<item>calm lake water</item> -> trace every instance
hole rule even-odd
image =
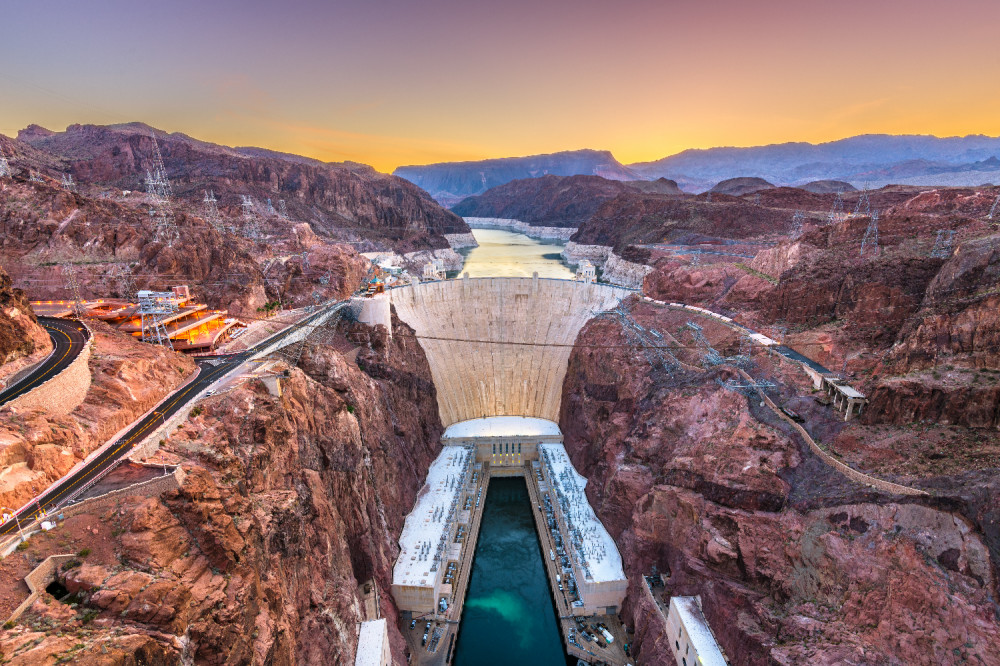
[[[473,229],[472,232],[480,247],[464,249],[459,251],[465,258],[465,264],[462,270],[448,276],[456,276],[468,271],[470,278],[483,277],[531,277],[536,270],[541,278],[555,278],[572,279],[576,275],[561,259],[560,254],[565,245],[562,241],[533,239],[523,234],[497,229]]]
[[[567,659],[562,645],[525,482],[523,478],[494,478],[490,482],[454,659],[455,666],[518,666],[541,665],[566,666]]]

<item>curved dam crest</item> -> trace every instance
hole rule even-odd
[[[388,296],[400,319],[414,329],[427,357],[436,389],[440,416],[445,427],[461,421],[492,416],[530,416],[558,422],[563,384],[572,347],[582,327],[597,313],[614,307],[633,291],[619,287],[568,280],[536,278],[466,278],[415,284],[389,290]]]

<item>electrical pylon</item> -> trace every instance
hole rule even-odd
[[[833,224],[842,221],[844,218],[844,203],[842,193],[842,191],[838,190],[830,212],[828,215],[828,223]]]
[[[241,206],[243,210],[243,216],[244,220],[242,232],[243,236],[253,240],[260,239],[262,236],[257,215],[255,210],[254,203],[251,197],[247,195],[242,195],[242,201]]]
[[[868,248],[871,248],[873,256],[878,256],[879,252],[878,221],[878,211],[872,211],[870,221],[862,241],[860,255],[864,257]]]
[[[85,311],[80,292],[80,288],[75,267],[70,264],[63,265],[63,273],[65,278],[67,290],[70,292],[73,302],[72,309],[74,316],[79,319],[83,318]]]
[[[938,230],[934,245],[930,253],[931,258],[947,258],[951,256],[953,249],[953,245],[955,230]]]

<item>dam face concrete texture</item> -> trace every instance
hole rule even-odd
[[[467,278],[424,283],[393,289],[388,292],[399,318],[416,331],[429,362],[437,393],[440,416],[445,427],[457,422],[491,416],[531,416],[558,422],[562,389],[572,345],[583,326],[594,314],[614,307],[631,292],[622,288],[565,280],[529,278]],[[448,340],[434,340],[427,337],[452,338]]]

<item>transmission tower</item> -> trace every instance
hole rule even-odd
[[[868,248],[871,248],[873,256],[877,256],[879,252],[878,221],[878,211],[872,211],[870,221],[862,241],[860,255],[864,257]]]
[[[993,220],[995,215],[1000,211],[1000,195],[998,195],[997,198],[992,206],[990,211],[987,217],[988,220]]]
[[[713,194],[712,192],[708,192],[706,198],[706,202],[711,203]]]
[[[703,349],[703,364],[707,366],[716,366],[724,363],[723,357],[715,350],[707,339],[703,334],[703,327],[691,321],[687,321],[685,326],[691,333],[695,340]]]
[[[697,249],[690,252],[693,256],[690,263],[691,266],[699,266],[701,262],[701,249]]]
[[[792,220],[792,238],[798,238],[802,232],[802,228],[805,217],[801,210],[797,210],[794,214]]]
[[[214,191],[205,191],[205,197],[203,200],[206,205],[206,218],[209,223],[215,230],[221,234],[225,234],[229,231],[228,227],[223,223],[218,209],[217,202]]]
[[[177,303],[172,292],[157,292],[145,290],[138,292],[139,310],[141,318],[141,339],[146,342],[162,345],[173,349],[164,321],[165,316],[176,313],[178,309]]]
[[[759,192],[756,192],[754,196],[754,205],[756,206],[760,206],[761,204],[761,197]]]
[[[854,214],[856,215],[869,216],[872,212],[871,204],[869,196],[868,184],[866,181],[861,195],[855,207]]]
[[[247,195],[242,195],[242,201],[241,205],[243,212],[244,223],[242,232],[244,236],[249,239],[260,239],[262,236],[258,219],[252,198]]]
[[[122,262],[117,265],[112,277],[117,281],[117,289],[122,299],[132,302],[136,299],[136,290],[133,275],[131,269],[127,263]]]
[[[36,171],[30,170],[29,173],[29,182],[43,183],[44,181]]]
[[[842,221],[844,218],[844,203],[842,193],[842,191],[838,190],[830,212],[828,215],[828,223],[833,224]]]
[[[77,192],[77,187],[72,175],[73,174],[63,174],[61,182],[64,189],[68,191]]]
[[[268,216],[272,216],[278,214],[273,205],[271,198],[267,198],[266,213]]]
[[[150,213],[151,219],[155,227],[154,242],[161,242],[170,247],[178,238],[171,201],[172,190],[155,136],[151,136],[154,147],[154,167],[152,171],[147,170],[146,179],[146,189],[153,203]]]
[[[8,162],[6,157],[1,150],[0,153],[0,177],[10,177],[12,176]]]
[[[72,308],[74,316],[78,319],[82,319],[84,315],[85,311],[80,292],[80,288],[75,267],[69,264],[63,266],[63,271],[66,283],[66,288],[70,293],[73,301]]]
[[[951,256],[953,248],[953,243],[955,232],[954,230],[938,230],[935,242],[930,254],[931,258],[947,258]]]
[[[731,379],[724,382],[720,379],[716,377],[716,382],[725,389],[741,393],[741,394],[751,398],[755,396],[758,392],[763,393],[775,389],[777,385],[770,381],[766,380],[739,381]]]
[[[668,372],[673,372],[681,367],[679,361],[669,348],[665,345],[663,335],[654,329],[647,329],[634,320],[631,314],[628,303],[622,302],[614,309],[597,313],[594,318],[611,319],[618,322],[629,345],[634,348],[643,350],[651,367],[661,366]]]
[[[285,200],[281,199],[278,203],[278,213],[281,218],[287,220],[288,218],[287,210]]]

